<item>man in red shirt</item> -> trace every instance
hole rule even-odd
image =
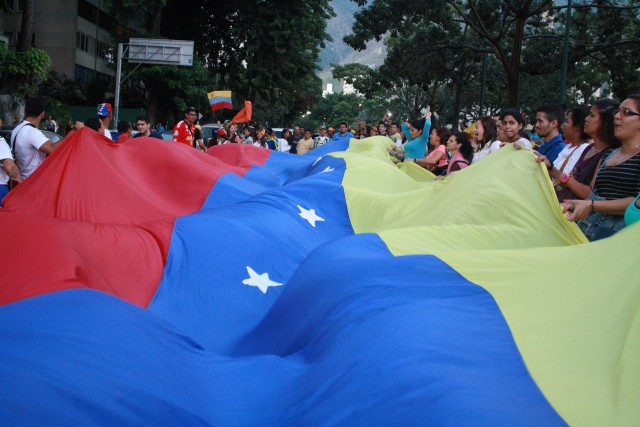
[[[185,119],[179,122],[174,126],[173,141],[182,143],[187,145],[193,147],[194,140],[195,134],[195,121],[197,120],[197,116],[198,110],[194,107],[188,107],[185,113]]]

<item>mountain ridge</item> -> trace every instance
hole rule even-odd
[[[383,62],[386,55],[386,51],[383,41],[378,42],[374,40],[367,43],[367,48],[360,52],[354,50],[343,41],[344,37],[352,32],[352,27],[355,21],[354,14],[361,8],[350,0],[333,0],[331,3],[336,15],[327,22],[327,32],[332,36],[333,40],[325,43],[325,48],[321,50],[319,65],[322,69],[317,73],[323,82],[323,88],[326,88],[326,83],[332,83],[334,87],[334,91],[341,91],[342,84],[337,80],[332,78],[331,68],[331,64],[335,64],[342,65],[350,63],[356,63],[365,64],[374,67],[380,66]]]

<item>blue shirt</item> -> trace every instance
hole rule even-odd
[[[331,142],[344,142],[349,143],[350,138],[351,139],[355,137],[354,136],[351,132],[347,131],[344,136],[338,132],[334,134],[330,141]]]
[[[552,164],[556,159],[561,151],[566,147],[566,143],[565,143],[562,135],[558,133],[555,137],[543,144],[538,148],[538,152],[542,155],[545,155]]]
[[[418,137],[414,139],[411,137],[409,127],[406,123],[403,123],[401,127],[408,140],[404,145],[405,158],[416,159],[420,159],[424,158],[430,133],[431,121],[430,119],[426,119],[422,134]]]

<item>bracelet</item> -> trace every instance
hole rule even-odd
[[[553,171],[552,170],[554,167],[553,162],[552,164],[551,161],[549,166],[547,166],[547,170],[549,171]]]
[[[591,199],[589,201],[589,206],[591,210],[591,213],[594,213],[595,212],[594,207],[594,201],[595,200]]]

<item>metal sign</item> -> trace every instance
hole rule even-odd
[[[155,64],[166,65],[193,66],[194,41],[185,40],[149,39],[139,38],[131,38],[129,44],[128,61],[134,63]]]
[[[152,39],[135,38],[131,38],[128,44],[119,43],[118,46],[114,114],[114,123],[117,123],[119,118],[120,88],[123,81],[122,76],[122,61],[127,53],[128,62],[139,63],[132,72],[143,64],[171,65],[184,66],[193,66],[194,41],[184,40]],[[131,73],[123,79],[125,80],[132,74]]]

